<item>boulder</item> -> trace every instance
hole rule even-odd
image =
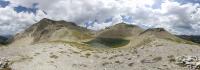
[[[200,58],[196,56],[179,56],[181,57],[177,57],[176,60],[176,64],[180,66],[187,67],[190,69],[194,70],[198,69],[199,70],[200,68]]]
[[[9,63],[9,60],[5,58],[0,58],[0,70],[4,70],[8,68],[9,66],[8,67]]]

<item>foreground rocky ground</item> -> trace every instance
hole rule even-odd
[[[200,56],[200,47],[198,46],[192,45],[180,44],[162,40],[163,41],[156,40],[152,42],[138,47],[131,46],[127,47],[115,48],[100,48],[96,49],[94,48],[84,47],[83,48],[84,44],[59,42],[43,43],[28,46],[16,47],[2,47],[0,50],[0,56],[8,59],[9,61],[9,67],[13,70],[186,70],[190,69],[186,66],[177,65],[176,62],[176,57],[183,56]]]

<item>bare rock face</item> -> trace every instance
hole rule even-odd
[[[0,59],[0,70],[9,70],[8,64],[9,66],[9,60],[3,57],[1,58]]]
[[[180,66],[187,67],[190,69],[195,70],[199,70],[200,68],[200,58],[196,56],[179,56],[181,57],[177,57],[176,62],[176,64]]]

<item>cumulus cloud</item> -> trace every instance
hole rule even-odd
[[[1,18],[0,25],[0,32],[5,33],[8,31],[7,33],[13,32],[13,34],[17,32],[21,31],[29,26],[34,23],[40,20],[41,18],[46,17],[56,20],[64,20],[74,22],[80,25],[81,26],[86,26],[91,29],[98,30],[115,24],[121,22],[126,22],[126,23],[138,25],[144,28],[152,28],[161,27],[175,34],[200,34],[200,30],[199,32],[200,26],[200,8],[199,3],[195,3],[194,1],[185,3],[179,2],[181,1],[171,0],[117,0],[50,0],[52,1],[46,0],[7,0],[11,3],[8,7],[4,8],[0,8],[0,12],[8,13],[6,14],[0,14],[0,20]],[[35,6],[39,9],[36,14],[24,12],[18,13],[14,10],[12,8],[20,5],[21,6],[30,8],[34,5],[32,4],[38,4]],[[47,14],[43,13],[44,10]],[[3,18],[6,17],[8,18]]]
[[[32,13],[26,13],[20,12],[22,13],[18,13],[11,7],[6,7],[4,8],[0,8],[0,14],[1,12],[0,17],[0,35],[12,35],[18,32],[22,31],[27,28],[34,23],[36,23],[36,21],[41,19],[42,17],[46,17],[45,16],[42,11],[38,11],[37,15],[35,15]]]

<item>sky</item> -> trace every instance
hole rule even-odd
[[[86,27],[89,29],[98,30],[103,29],[106,27],[114,25],[121,22],[124,22],[128,24],[138,25],[139,26],[146,29],[149,28],[163,28],[170,32],[174,34],[196,35],[200,35],[200,0],[0,0],[0,35],[14,35],[24,30],[33,24],[38,22],[39,21],[44,18],[47,18],[55,20],[63,20],[71,22],[75,22],[77,25],[81,26]]]

